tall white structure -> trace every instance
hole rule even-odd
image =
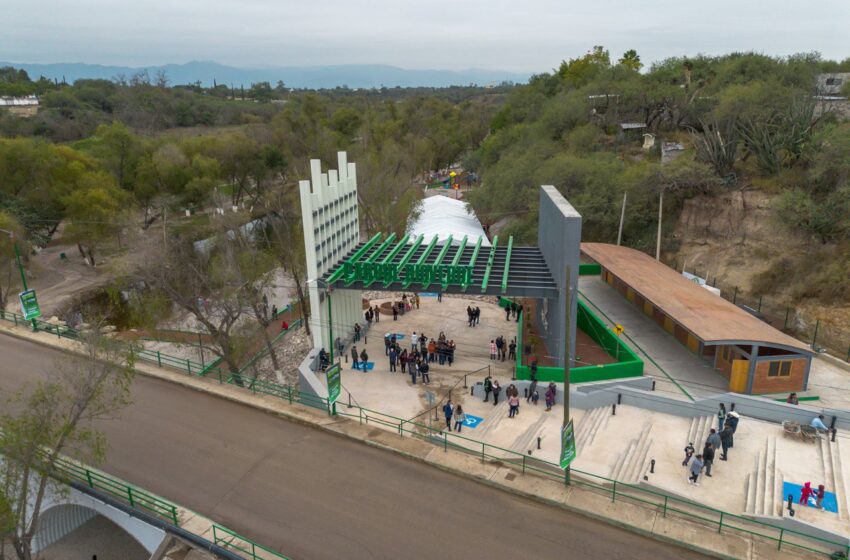
[[[356,171],[354,163],[347,163],[347,152],[338,152],[338,169],[322,173],[320,160],[311,159],[311,181],[303,180],[299,183],[306,258],[308,290],[311,308],[310,323],[314,347],[332,351],[331,325],[334,339],[346,340],[353,331],[354,323],[362,320],[362,293],[357,290],[342,290],[333,292],[330,297],[332,309],[328,308],[328,292],[317,283],[330,268],[357,245],[360,239]]]

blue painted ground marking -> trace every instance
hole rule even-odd
[[[483,418],[468,414],[466,414],[465,417],[464,426],[470,428],[476,428],[483,420]]]
[[[364,367],[364,362],[358,362],[357,368],[353,368],[351,369],[356,369],[360,371],[369,371],[373,369],[375,365],[374,362],[366,362],[365,365],[365,370]]]
[[[437,297],[439,293],[435,292],[419,292],[419,294],[417,294],[421,297]]]
[[[783,482],[783,493],[782,497],[784,502],[787,502],[787,498],[789,494],[792,495],[795,506],[800,506],[799,501],[803,485],[787,482]],[[837,502],[835,494],[827,491],[822,504],[825,510],[834,513],[838,513],[837,506]],[[807,505],[809,507],[815,508],[816,498],[812,497]],[[814,481],[812,485],[815,491],[817,490]]]

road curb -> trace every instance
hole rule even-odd
[[[350,419],[341,417],[326,423],[315,421],[287,411],[278,409],[261,400],[257,400],[255,394],[247,395],[238,390],[214,391],[210,388],[215,385],[208,381],[194,380],[185,375],[165,371],[161,373],[152,367],[141,369],[138,363],[134,369],[139,374],[155,379],[168,382],[237,404],[255,409],[342,438],[359,442],[371,447],[395,454],[404,458],[480,484],[552,507],[556,507],[596,521],[602,522],[642,536],[709,556],[726,560],[739,560],[738,557],[728,556],[692,543],[680,541],[583,509],[549,498],[495,482],[488,478],[483,478],[472,473],[442,464],[386,444],[371,440],[366,437],[334,429]],[[6,327],[0,327],[0,332],[17,339],[33,343],[69,354],[79,354],[72,348],[54,344],[40,337],[29,337]],[[307,410],[320,410],[306,405]],[[219,387],[227,387],[224,383]]]

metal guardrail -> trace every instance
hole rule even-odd
[[[248,539],[243,536],[217,524],[213,524],[213,543],[224,548],[236,550],[252,560],[265,560],[269,559],[284,560],[289,560],[288,558],[270,549],[256,543]]]

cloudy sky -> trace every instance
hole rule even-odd
[[[850,0],[819,0],[816,4],[800,0],[301,0],[40,0],[34,1],[0,0],[0,60],[19,62],[80,62],[139,66],[207,59],[241,67],[378,63],[410,68],[464,69],[473,67],[528,72],[550,70],[563,59],[581,54],[597,43],[607,46],[614,55],[635,47],[646,63],[673,55],[716,54],[737,50],[753,50],[778,55],[815,50],[832,59],[850,58]]]

